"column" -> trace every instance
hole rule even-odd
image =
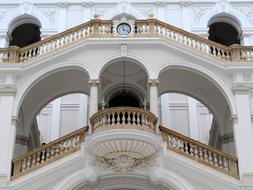
[[[253,128],[251,125],[249,102],[249,89],[250,88],[245,85],[237,84],[239,85],[234,85],[233,88],[235,99],[237,110],[237,115],[233,116],[235,142],[238,160],[239,162],[239,170],[241,177],[245,177],[249,174],[253,175],[253,166],[252,157],[251,155],[253,151]]]
[[[67,26],[66,27],[67,15],[67,9],[68,3],[66,2],[59,2],[58,5],[59,9],[58,7],[58,32],[62,32],[62,31],[66,30]]]
[[[1,33],[0,36],[0,48],[3,48],[7,46],[7,32],[3,33]]]
[[[10,180],[11,168],[11,161],[12,159],[15,146],[16,128],[16,123],[17,119],[12,117],[12,111],[14,99],[15,92],[14,88],[6,86],[0,89],[0,145],[1,143],[0,150],[1,155],[0,158],[0,183],[5,183],[5,182]]]
[[[172,126],[170,124],[170,109],[169,100],[169,96],[168,94],[165,94],[161,95],[161,118],[162,126],[167,128],[171,129]]]
[[[189,122],[189,132],[190,137],[196,140],[200,140],[198,124],[197,117],[198,116],[197,109],[197,104],[196,100],[190,97],[188,97],[188,106]]]
[[[50,141],[52,141],[58,139],[60,136],[60,128],[61,112],[61,98],[58,98],[52,102],[52,118],[51,122],[50,137]]]
[[[191,2],[189,1],[182,1],[180,2],[182,9],[182,19],[183,29],[189,31],[191,30],[191,13],[190,8]]]
[[[159,123],[160,125],[159,116],[158,101],[158,88],[159,80],[157,79],[149,79],[148,81],[149,85],[150,95],[150,112],[151,112],[158,118],[156,130],[157,134],[159,131]]]
[[[89,79],[90,89],[89,106],[89,117],[90,119],[92,115],[98,112],[98,90],[99,80],[97,79],[91,79],[90,81]],[[91,126],[89,129],[89,133],[93,132],[92,131]]]
[[[88,122],[87,124],[87,116],[88,118],[87,111],[88,111],[87,108],[88,108],[87,95],[81,94],[80,96],[80,100],[79,115],[79,127],[77,128],[81,128],[87,126]]]

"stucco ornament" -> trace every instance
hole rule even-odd
[[[253,8],[251,7],[245,6],[241,6],[243,7],[235,7],[236,10],[240,12],[244,15],[245,15],[245,16],[252,25],[253,23]]]
[[[56,22],[56,9],[52,8],[41,8],[39,9],[42,14],[46,17],[50,24],[50,25],[54,25]]]
[[[209,7],[193,7],[193,23],[198,24],[200,24],[201,19],[208,11],[208,10],[212,9]]]
[[[137,140],[127,139],[121,139],[113,140],[100,143],[94,146],[92,155],[93,154],[95,158],[95,165],[106,169],[110,169],[114,170],[118,172],[127,172],[132,171],[137,168],[143,168],[147,167],[152,166],[157,155],[157,151],[155,147],[147,142]]]

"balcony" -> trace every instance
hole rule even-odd
[[[96,164],[106,168],[118,171],[130,171],[135,168],[147,165],[154,160],[158,152],[160,141],[160,137],[155,133],[157,118],[151,113],[142,109],[129,107],[117,107],[115,108],[109,108],[97,113],[91,117],[90,121],[91,123],[92,135],[88,143],[89,149],[94,158]]]

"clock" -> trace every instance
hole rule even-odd
[[[121,23],[117,26],[116,30],[119,35],[126,36],[130,34],[131,32],[131,26],[127,23]]]

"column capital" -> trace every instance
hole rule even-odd
[[[12,116],[11,121],[12,125],[17,126],[17,124],[20,120],[18,116]]]
[[[231,116],[231,120],[233,124],[238,124],[238,115],[235,114]]]
[[[0,96],[3,95],[12,96],[13,94],[13,97],[16,93],[17,89],[16,90],[16,85],[14,84],[0,84]]]
[[[233,84],[232,89],[232,91],[236,94],[249,94],[249,92],[252,88],[252,85],[248,84],[238,83],[237,84]]]
[[[82,2],[81,5],[86,8],[89,8],[93,6],[93,2],[89,1],[90,2]]]
[[[148,84],[151,86],[157,86],[159,83],[159,79],[148,79]]]
[[[167,2],[165,1],[163,1],[159,0],[161,1],[156,1],[155,4],[157,7],[162,8],[166,6],[167,4]]]
[[[91,79],[87,82],[92,86],[97,86],[100,82],[100,80],[98,79]]]
[[[189,7],[191,4],[192,3],[191,0],[186,1],[188,0],[182,0],[181,2],[180,0],[180,5],[183,7]]]

